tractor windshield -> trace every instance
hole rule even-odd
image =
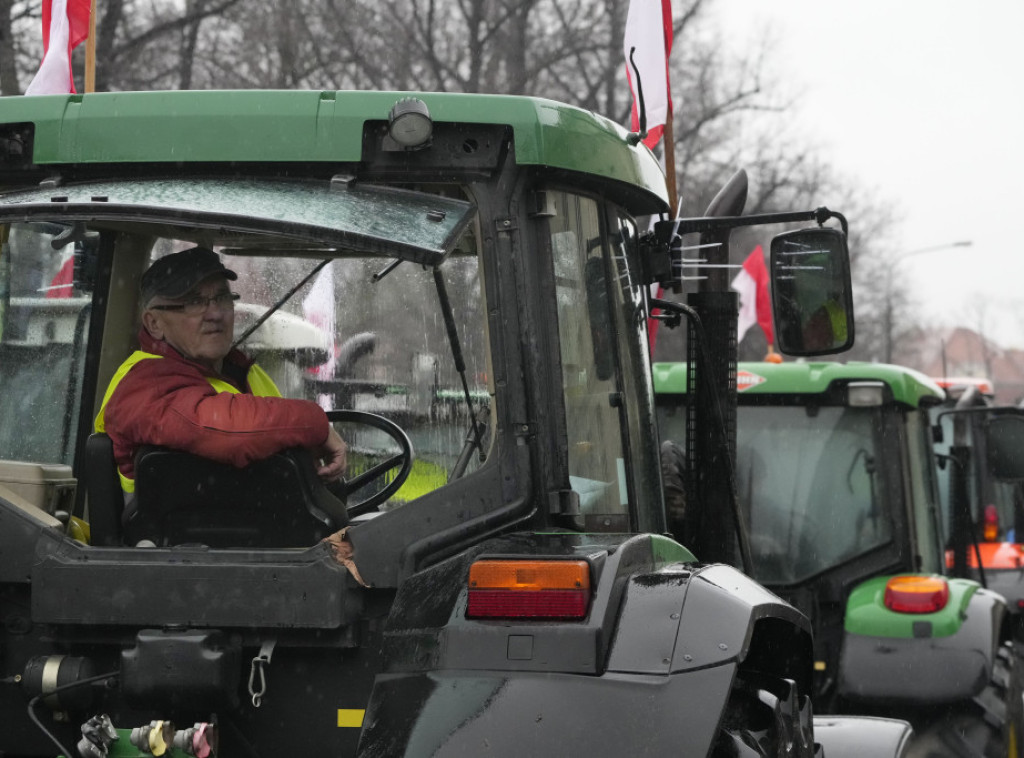
[[[234,309],[235,343],[267,371],[284,396],[311,399],[326,409],[349,409],[377,413],[397,423],[410,437],[415,455],[412,472],[389,506],[416,498],[482,465],[491,436],[487,349],[472,205],[464,199],[404,190],[311,188],[300,183],[199,182],[175,193],[157,183],[114,183],[85,191],[62,187],[63,197],[51,201],[37,192],[4,201],[18,210],[0,207],[0,412],[7,422],[0,430],[0,460],[72,466],[112,375],[139,344],[138,280],[147,266],[162,256],[200,244],[213,248],[238,278],[230,287],[240,296]],[[395,454],[396,442],[370,427],[339,428],[349,446],[349,477]]]
[[[877,410],[831,406],[740,406],[738,414],[736,479],[740,501],[748,513],[755,578],[768,585],[796,583],[845,562],[886,543],[892,537],[892,523],[881,501],[883,494],[879,476],[880,460],[876,446]]]

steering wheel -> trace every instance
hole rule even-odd
[[[369,511],[388,499],[399,489],[409,476],[414,460],[414,454],[411,441],[403,429],[392,421],[380,415],[361,411],[349,410],[327,411],[327,418],[331,423],[342,422],[368,425],[382,431],[394,440],[400,446],[401,451],[350,479],[343,478],[327,485],[328,489],[346,504],[349,496],[370,482],[380,478],[397,467],[402,466],[393,480],[382,489],[364,500],[353,504],[347,504],[347,510],[350,517],[360,515]]]

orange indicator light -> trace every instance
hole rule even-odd
[[[481,560],[470,566],[467,616],[471,618],[546,618],[579,619],[585,617],[589,607],[590,593],[590,573],[587,561],[539,560]]]
[[[941,610],[947,604],[949,596],[948,582],[938,577],[903,575],[891,578],[887,583],[884,598],[884,605],[892,611],[903,613],[931,613]]]

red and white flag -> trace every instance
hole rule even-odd
[[[88,37],[91,0],[42,0],[42,27],[44,54],[39,70],[26,90],[25,95],[69,94],[75,92],[71,64],[71,51]]]
[[[66,259],[56,274],[51,281],[50,285],[46,288],[45,297],[49,299],[65,298],[69,298],[73,296],[74,281],[74,270],[75,256],[72,252]]]
[[[652,150],[663,135],[664,127],[672,107],[668,67],[668,61],[673,38],[671,0],[631,0],[628,10],[624,38],[624,51],[626,62],[627,76],[632,94],[631,128],[635,132],[640,129],[637,90],[637,84],[630,58],[631,51],[637,69],[644,98],[647,134],[643,141]]]
[[[737,326],[737,341],[741,340],[749,329],[756,324],[761,326],[770,347],[774,342],[770,295],[768,289],[769,274],[765,265],[763,249],[758,244],[744,262],[741,270],[731,283],[731,287],[740,294],[740,305]]]

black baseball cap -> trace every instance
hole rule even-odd
[[[187,294],[202,281],[211,276],[219,274],[230,280],[237,280],[237,274],[224,266],[216,252],[204,247],[196,247],[168,255],[154,262],[141,277],[140,294],[143,305],[148,304],[152,298],[158,295],[169,298],[180,298]]]

